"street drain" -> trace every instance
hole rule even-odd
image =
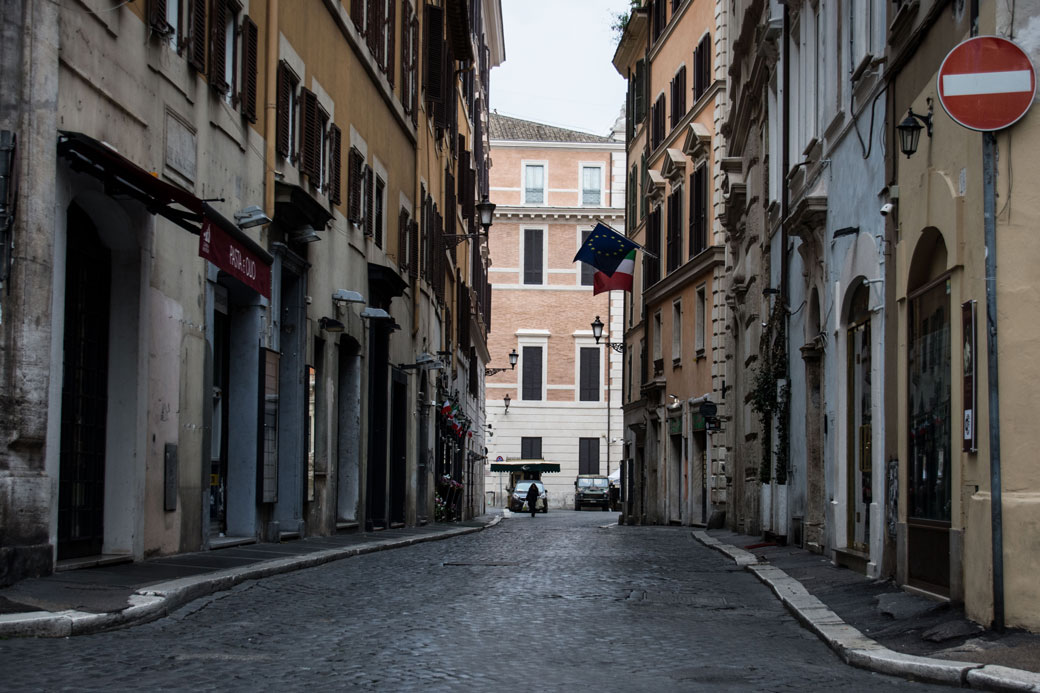
[[[448,567],[498,567],[519,566],[520,562],[446,562],[441,565]]]
[[[637,590],[630,593],[628,601],[670,605],[681,605],[709,609],[732,609],[724,597],[714,596],[707,596],[693,593],[671,592],[649,592]]]

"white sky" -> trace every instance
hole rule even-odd
[[[506,61],[491,72],[490,108],[500,114],[606,136],[625,104],[626,83],[611,63],[616,46],[610,28],[613,14],[630,6],[629,0],[502,0]]]

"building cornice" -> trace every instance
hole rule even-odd
[[[512,140],[490,139],[491,148],[551,149],[572,149],[618,151],[625,151],[625,145],[624,141],[591,143],[567,142],[552,142],[525,140]]]
[[[624,208],[573,208],[508,206],[498,205],[495,211],[496,220],[501,219],[535,219],[539,218],[546,219],[585,219],[594,220],[598,218],[624,219],[625,213]]]
[[[725,248],[719,244],[708,248],[691,260],[685,263],[644,292],[644,299],[648,306],[667,297],[680,290],[716,266],[725,263]]]

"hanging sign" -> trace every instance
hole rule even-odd
[[[976,301],[972,300],[962,304],[962,325],[963,345],[962,349],[963,371],[963,425],[962,448],[963,452],[975,452],[977,448],[976,434],[977,430],[976,414],[977,410],[976,381]]]
[[[203,222],[199,244],[199,256],[208,260],[218,267],[265,297],[270,299],[271,287],[271,267],[244,245],[207,218]]]
[[[1016,122],[1027,112],[1033,101],[1036,89],[1036,78],[1031,59],[1016,43],[996,36],[980,36],[964,41],[952,49],[941,64],[937,80],[939,100],[950,117],[964,127],[979,131],[993,131],[1005,128]]]

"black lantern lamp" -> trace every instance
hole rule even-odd
[[[604,324],[602,322],[598,314],[595,319],[591,324],[593,335],[597,344],[599,344],[603,333]],[[610,342],[609,340],[603,344],[608,347],[613,349],[619,353],[624,353],[625,349],[625,344],[622,342],[616,343]]]
[[[907,110],[907,115],[897,127],[901,152],[909,158],[917,151],[921,130],[926,129],[928,137],[932,138],[933,126],[933,112],[932,101],[930,97],[927,99],[928,111],[925,115],[915,114],[911,108]]]
[[[511,400],[509,394],[507,393],[504,397],[504,402],[505,412],[507,415],[509,408],[510,402]]]
[[[486,195],[481,202],[476,205],[479,218],[479,222],[483,229],[486,236],[493,221],[493,217],[496,205],[489,200]]]
[[[510,370],[515,369],[519,356],[514,348],[508,356],[510,364]],[[507,369],[503,367],[499,368],[485,368],[485,376],[491,376],[506,371]]]

